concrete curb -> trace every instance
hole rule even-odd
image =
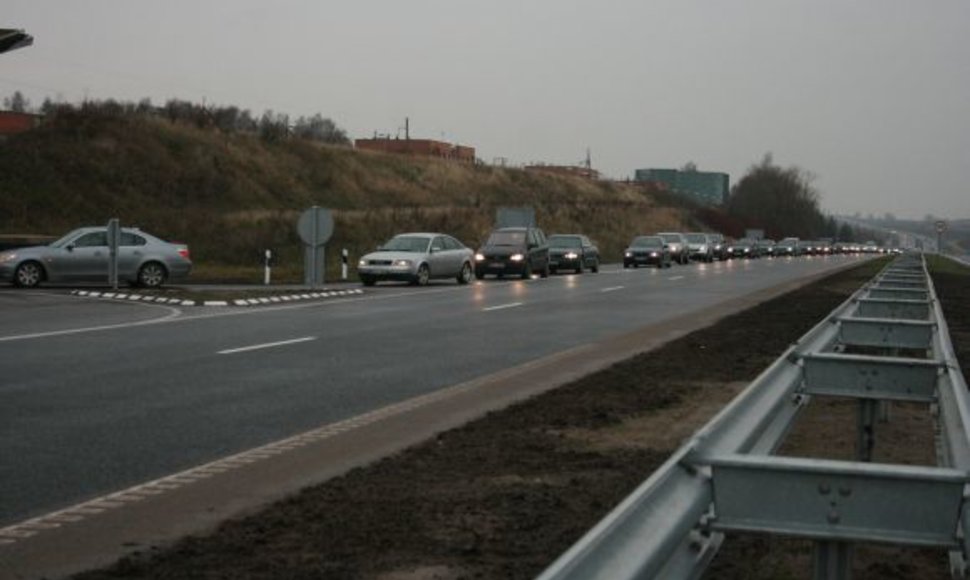
[[[219,307],[235,306],[246,307],[281,304],[297,301],[314,300],[365,294],[362,289],[352,289],[348,290],[329,290],[278,295],[255,298],[244,298],[228,300],[190,300],[125,292],[73,290],[69,294],[81,297],[122,301],[129,301],[180,306]]]

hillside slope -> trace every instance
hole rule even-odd
[[[258,268],[264,248],[272,248],[292,276],[302,268],[301,247],[294,228],[298,214],[312,204],[334,209],[336,228],[327,253],[336,258],[340,248],[348,248],[353,257],[365,253],[395,232],[419,230],[447,231],[475,247],[491,228],[496,207],[507,205],[535,206],[539,223],[548,231],[582,231],[597,239],[608,258],[615,259],[632,236],[661,229],[683,229],[689,225],[689,209],[665,206],[651,194],[633,186],[484,166],[468,166],[446,161],[370,153],[293,139],[270,144],[251,134],[232,134],[149,116],[117,116],[88,114],[61,115],[40,128],[17,136],[0,145],[0,233],[58,234],[79,225],[102,224],[114,216],[166,238],[189,243],[202,277],[226,276],[226,267]]]

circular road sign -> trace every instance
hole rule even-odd
[[[333,218],[330,210],[315,206],[301,213],[298,221],[297,228],[300,238],[307,244],[311,246],[322,246],[331,238],[333,231]]]
[[[947,222],[942,220],[940,220],[935,222],[935,227],[937,232],[939,233],[943,233],[947,231]]]

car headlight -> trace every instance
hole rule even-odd
[[[578,258],[580,256],[575,252],[567,252],[564,256],[566,259],[573,260]]]
[[[0,263],[4,263],[12,261],[17,258],[17,253],[0,253]]]
[[[633,257],[633,252],[629,251],[625,251],[624,256],[630,258],[628,257]]]
[[[510,256],[510,260],[516,262],[522,261],[524,259],[524,255],[520,253],[517,253]]]
[[[656,252],[651,252],[650,255],[652,257],[657,257],[660,255]]]
[[[403,260],[396,260],[393,262],[393,266],[398,267],[411,267],[413,263],[409,260],[405,260],[401,259]]]
[[[357,266],[362,267],[367,265],[367,260],[365,259],[360,259]]]
[[[486,260],[484,255],[480,253],[476,253],[475,256],[475,260],[479,262]]]
[[[749,248],[745,248],[744,251],[745,253],[749,253],[750,251],[750,249]]]

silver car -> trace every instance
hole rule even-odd
[[[109,254],[107,227],[80,227],[48,245],[27,247],[0,252],[0,281],[12,282],[19,287],[34,287],[43,282],[107,282],[109,273]],[[167,242],[138,229],[121,228],[118,252],[118,281],[146,287],[159,287],[167,280],[187,277],[192,266],[188,247],[183,244]]]
[[[419,285],[426,285],[432,278],[455,278],[460,285],[469,283],[473,275],[474,252],[452,236],[439,233],[406,233],[395,236],[376,251],[363,256],[358,263],[358,275],[364,286],[371,286],[381,280],[404,281]]]

